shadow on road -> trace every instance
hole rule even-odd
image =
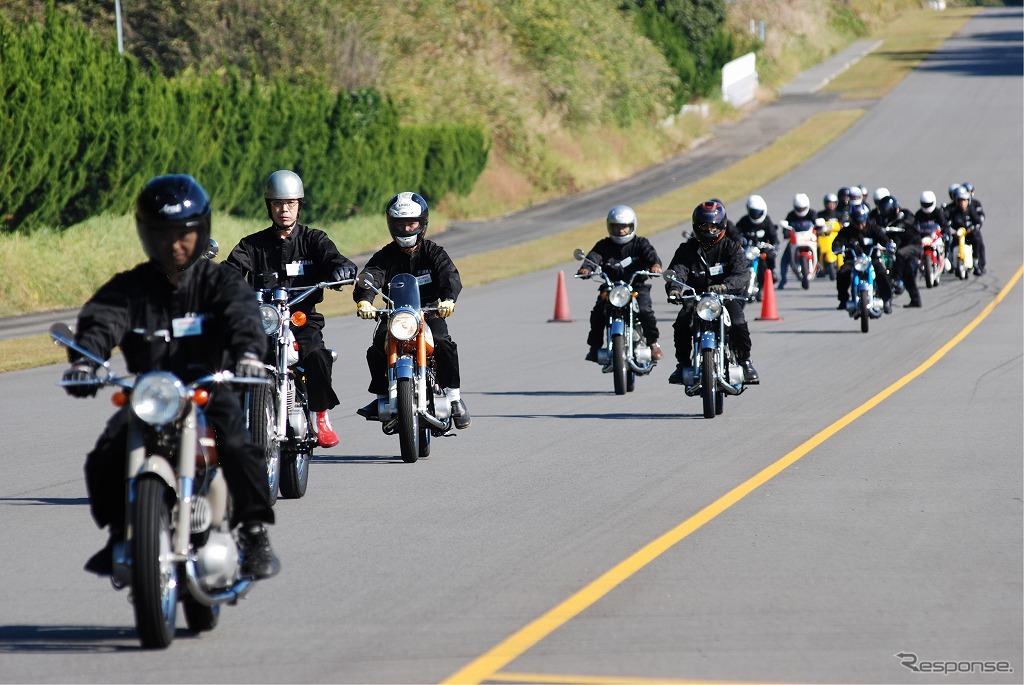
[[[8,625],[0,627],[0,653],[28,653],[32,652],[53,653],[105,653],[142,650],[138,643],[136,632],[133,627],[119,627],[70,625],[62,626]],[[193,637],[197,634],[183,629],[176,630],[175,639]],[[132,644],[122,644],[127,640]]]
[[[9,503],[17,505],[50,505],[65,506],[69,505],[76,506],[83,506],[88,505],[89,499],[84,497],[76,498],[54,498],[36,497],[16,498],[8,497],[6,498],[0,498],[0,503]]]

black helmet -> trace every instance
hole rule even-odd
[[[877,207],[879,216],[888,221],[893,221],[897,218],[900,208],[898,200],[890,195],[885,197],[880,200]]]
[[[848,187],[841,187],[837,192],[838,201],[841,206],[846,206],[850,204],[851,189]]]
[[[850,207],[850,224],[866,224],[868,219],[869,211],[867,207],[863,204],[860,204]]]
[[[137,229],[144,251],[151,260],[160,262],[161,255],[158,247],[168,233],[193,230],[197,231],[196,248],[188,263],[178,270],[184,271],[201,258],[209,243],[211,230],[211,210],[209,198],[205,190],[191,175],[173,174],[153,178],[144,187],[137,198],[135,215]]]
[[[396,243],[403,249],[409,249],[416,245],[421,236],[425,235],[427,229],[429,209],[427,203],[419,194],[411,192],[403,192],[394,196],[388,201],[385,211],[389,232]],[[413,233],[397,232],[397,222],[401,220],[412,220],[417,218],[420,222],[419,228]]]
[[[695,208],[692,215],[693,233],[702,246],[709,248],[722,239],[725,234],[726,211],[723,204],[716,200],[709,200],[702,203]]]

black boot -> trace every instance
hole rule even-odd
[[[462,430],[470,427],[471,423],[471,418],[464,402],[460,399],[451,403],[451,413],[455,429]]]
[[[363,407],[357,409],[357,414],[369,420],[374,421],[379,420],[378,409],[378,400],[375,399]]]
[[[84,570],[102,577],[112,575],[113,567],[113,554],[115,546],[123,541],[123,534],[119,531],[111,530],[105,547],[100,550],[90,557],[84,566]]]
[[[682,365],[677,365],[676,369],[672,372],[668,378],[668,382],[671,384],[683,385],[683,376]]]
[[[739,362],[743,369],[744,381],[748,384],[759,384],[759,376],[750,359],[746,359]]]
[[[599,361],[598,357],[598,353],[601,348],[595,347],[591,347],[586,356],[584,360],[597,363]]]
[[[276,575],[280,570],[280,563],[270,546],[269,539],[266,529],[262,523],[257,522],[243,525],[239,537],[243,549],[244,559],[242,569],[243,574],[256,579],[265,579]]]

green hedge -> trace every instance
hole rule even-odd
[[[170,80],[158,74],[145,74],[135,61],[97,43],[82,24],[51,8],[43,24],[16,27],[0,17],[0,192],[0,225],[25,230],[44,225],[69,225],[104,212],[126,213],[145,180],[160,173],[191,173],[207,188],[217,209],[245,216],[265,216],[261,185],[272,170],[290,168],[302,176],[307,189],[308,219],[333,220],[365,210],[377,212],[396,191],[415,190],[434,202],[449,193],[468,194],[487,161],[489,142],[480,127],[459,125],[403,126],[393,105],[373,90],[334,93],[323,85],[242,79],[232,71],[201,77],[187,74]]]

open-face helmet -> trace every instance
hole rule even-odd
[[[176,234],[195,230],[197,234],[195,249],[186,264],[175,266],[180,271],[184,271],[201,258],[209,244],[211,229],[211,208],[209,198],[205,190],[191,175],[173,174],[156,177],[147,182],[137,198],[135,213],[137,231],[143,248],[149,258],[166,268],[159,246]]]

